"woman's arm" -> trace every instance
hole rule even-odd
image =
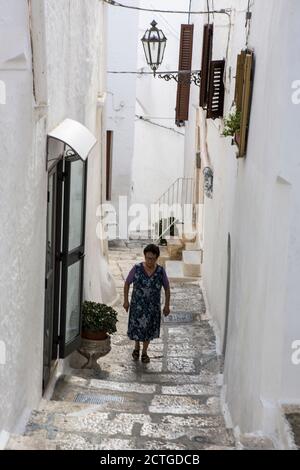
[[[129,294],[130,286],[134,279],[134,277],[136,270],[136,266],[134,266],[129,273],[125,282],[124,287],[124,302],[123,306],[126,311],[127,312],[128,312],[130,304],[129,303]]]
[[[164,288],[165,292],[165,305],[163,311],[164,315],[167,316],[170,314],[170,295],[171,295],[170,291],[170,287],[168,286]]]
[[[123,306],[126,311],[127,313],[129,309],[129,294],[130,284],[129,284],[126,282],[125,281],[124,288],[124,302]]]

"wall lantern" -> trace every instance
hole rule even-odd
[[[163,32],[157,28],[157,23],[154,19],[151,24],[152,27],[146,31],[142,39],[141,39],[143,46],[147,63],[151,67],[155,76],[157,70],[163,61],[165,49],[167,40]]]
[[[167,81],[174,79],[177,83],[179,80],[181,84],[189,84],[193,82],[198,86],[200,86],[200,77],[201,79],[200,71],[183,70],[179,71],[165,73],[165,72],[157,74],[157,70],[162,63],[165,51],[167,39],[164,34],[163,31],[157,28],[157,23],[154,19],[151,24],[151,28],[147,30],[141,40],[143,45],[145,55],[148,66],[149,65],[153,72],[154,77],[162,78]]]

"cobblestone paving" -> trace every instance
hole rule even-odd
[[[220,405],[220,390],[218,386],[218,375],[220,371],[220,362],[216,354],[215,339],[212,329],[205,317],[205,306],[199,284],[171,284],[171,316],[162,324],[161,338],[152,342],[149,348],[150,363],[133,362],[131,355],[134,343],[127,338],[127,313],[122,309],[124,279],[131,267],[142,259],[141,243],[137,241],[114,245],[110,253],[111,267],[120,295],[120,301],[116,308],[119,314],[118,331],[112,338],[112,351],[99,361],[99,370],[72,370],[58,381],[52,400],[43,402],[39,410],[34,412],[27,428],[26,435],[14,440],[12,448],[83,449],[109,450],[114,449],[165,449],[172,450],[231,449],[236,448],[232,431],[226,428]],[[97,404],[77,403],[75,398],[84,395],[96,400]]]

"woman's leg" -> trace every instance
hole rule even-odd
[[[139,341],[135,341],[135,347],[132,353],[132,356],[134,360],[138,360],[139,358],[140,347],[140,343]]]
[[[144,341],[143,344],[142,354],[141,359],[143,363],[149,363],[150,361],[150,359],[147,353],[148,347],[150,343],[150,341]]]

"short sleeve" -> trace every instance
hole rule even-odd
[[[164,289],[168,289],[169,287],[169,280],[166,272],[164,268],[163,269],[163,285]]]
[[[125,282],[129,285],[133,283],[134,278],[136,270],[136,266],[134,266],[129,273],[127,277]]]

